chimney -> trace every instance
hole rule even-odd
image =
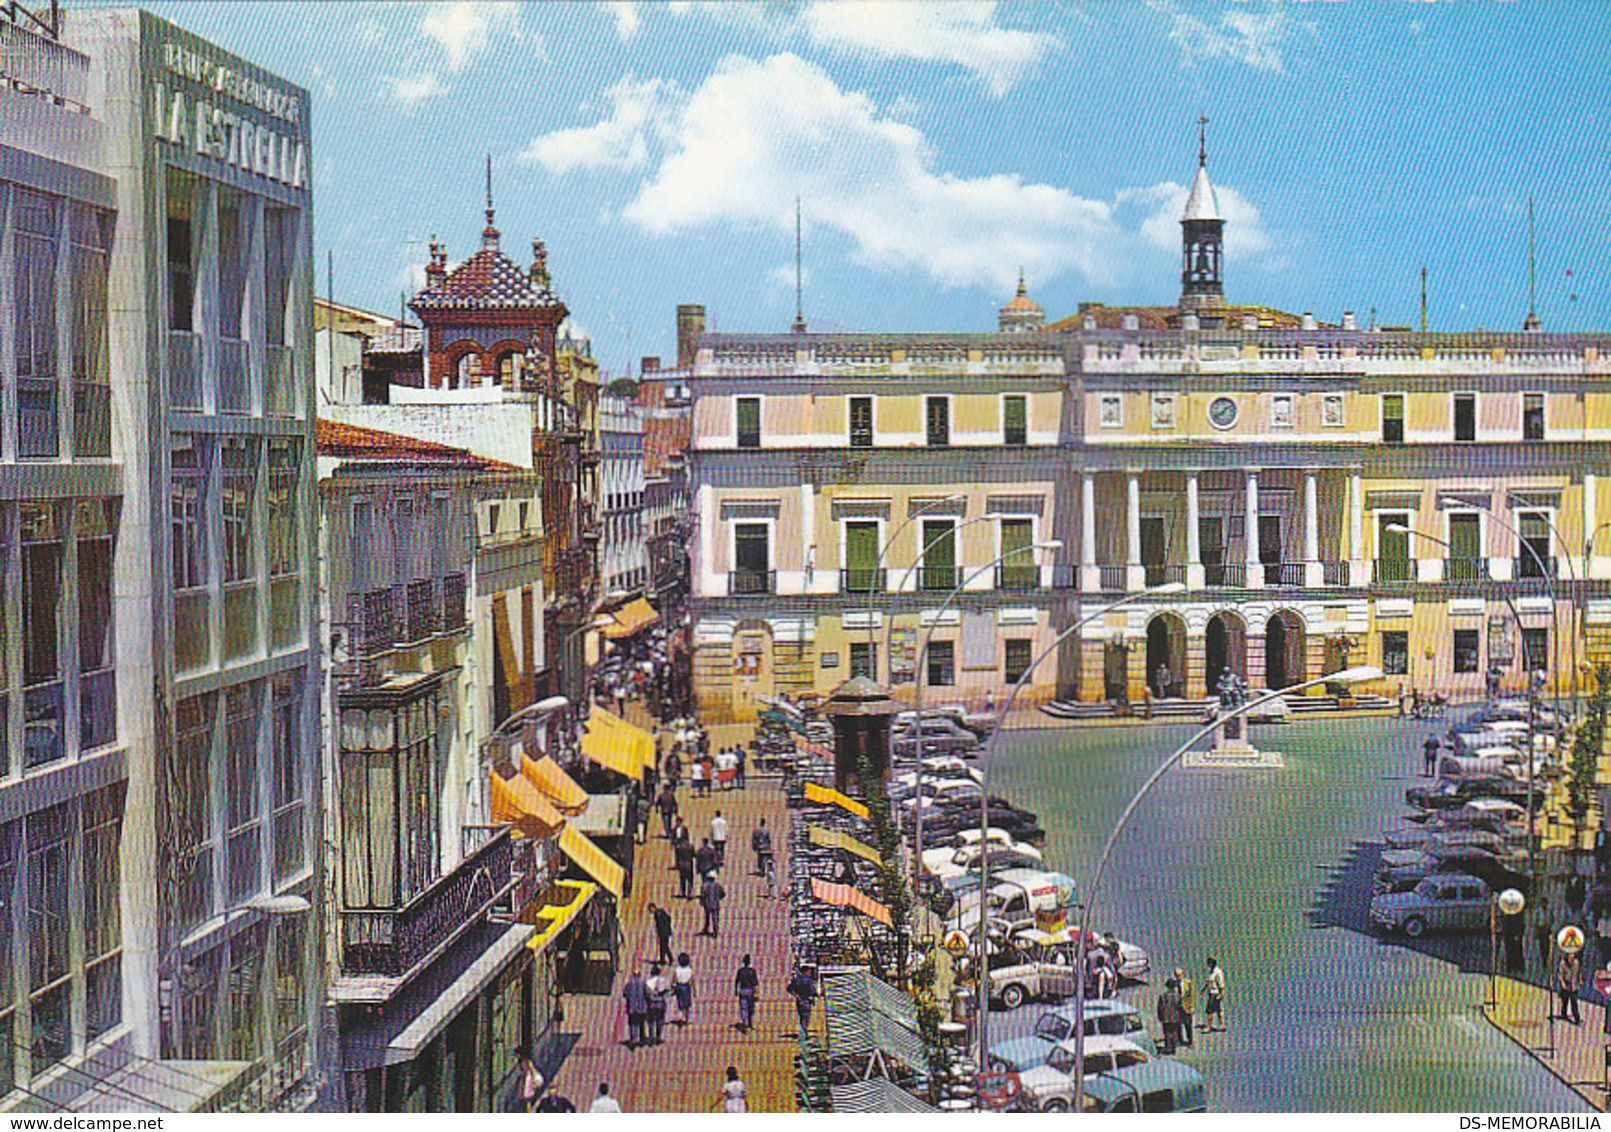
[[[437,286],[444,280],[446,272],[446,254],[445,247],[437,242],[434,235],[429,245],[429,261],[425,269],[426,285],[427,289]]]
[[[1343,313],[1342,320],[1342,329],[1346,331],[1353,331],[1357,329],[1357,326],[1354,312],[1350,310]]]
[[[698,347],[698,340],[705,330],[705,307],[699,304],[680,304],[677,308],[677,326],[678,368],[685,370],[692,368]]]
[[[660,358],[657,356],[643,356],[640,362],[640,375],[645,375],[659,371],[661,367]]]
[[[1305,311],[1302,317],[1302,330],[1311,331],[1317,329],[1317,323],[1315,318],[1312,313]]]

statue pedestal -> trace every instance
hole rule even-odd
[[[1182,764],[1189,768],[1226,767],[1251,768],[1279,768],[1285,766],[1282,754],[1258,750],[1246,738],[1246,718],[1237,715],[1217,727],[1214,733],[1214,744],[1210,749],[1187,752]]]

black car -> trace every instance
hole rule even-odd
[[[1460,808],[1473,799],[1486,797],[1499,798],[1525,803],[1528,793],[1527,783],[1505,776],[1469,776],[1456,781],[1440,782],[1412,787],[1405,792],[1405,799],[1408,804],[1422,810],[1450,810]]]

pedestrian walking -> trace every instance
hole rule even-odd
[[[672,836],[673,844],[686,843],[692,846],[690,833],[686,821],[679,813],[675,819]]]
[[[519,1099],[521,1111],[529,1113],[533,1112],[546,1081],[536,1065],[530,1048],[521,1048],[518,1053],[520,1078]]]
[[[648,1008],[647,985],[639,969],[635,968],[624,985],[622,990],[628,1021],[628,1034],[626,1045],[630,1048],[638,1048],[643,1042]]]
[[[721,790],[726,791],[735,787],[737,780],[737,768],[738,762],[736,754],[733,749],[725,748],[718,752],[714,761],[716,782]]]
[[[1181,1043],[1182,1017],[1182,1003],[1179,983],[1173,976],[1166,981],[1166,989],[1157,1002],[1156,1011],[1162,1031],[1161,1053],[1166,1056],[1172,1055]]]
[[[701,878],[706,878],[714,875],[717,867],[717,856],[716,851],[708,837],[703,839],[700,846],[695,855],[695,862],[697,870]]]
[[[705,765],[703,761],[695,759],[690,765],[690,782],[693,793],[696,797],[708,794],[708,781],[705,777]]]
[[[671,986],[671,980],[663,971],[661,965],[657,963],[651,965],[649,978],[646,982],[647,1000],[646,1036],[648,1045],[660,1045],[663,1040],[663,1030],[667,1009],[667,1000]]]
[[[808,1032],[814,1004],[817,994],[817,988],[814,980],[805,968],[798,968],[786,989],[788,994],[794,999],[801,1036]]]
[[[673,839],[674,820],[678,815],[678,806],[675,795],[670,783],[666,783],[661,789],[656,802],[660,814],[665,835],[668,841]]]
[[[773,849],[771,833],[766,823],[766,818],[762,816],[757,827],[752,831],[751,840],[752,849],[756,857],[756,868],[755,875],[763,877],[766,873],[766,860],[773,855]]]
[[[1226,978],[1216,959],[1211,956],[1207,959],[1208,972],[1204,984],[1205,1029],[1210,1032],[1225,1032],[1223,1013],[1223,1005],[1228,993],[1228,986]]]
[[[682,767],[682,761],[675,746],[671,753],[666,757],[664,765],[664,773],[666,784],[675,790],[679,784]]]
[[[1556,978],[1559,1001],[1559,1016],[1561,1020],[1570,1022],[1575,1025],[1582,1025],[1579,1010],[1579,994],[1582,983],[1582,961],[1577,952],[1562,952],[1556,966]]]
[[[726,891],[713,874],[708,874],[705,878],[701,891],[700,902],[704,915],[704,927],[699,934],[717,938],[719,931],[721,904]]]
[[[1437,736],[1433,735],[1427,738],[1423,746],[1424,775],[1431,778],[1435,772],[1441,748],[1441,744]]]
[[[747,786],[747,755],[744,747],[737,747],[734,752],[736,759],[736,781],[738,788],[742,789]]]
[[[721,1090],[723,1112],[728,1113],[747,1113],[747,1088],[740,1078],[736,1067],[728,1066],[726,1070],[726,1079]]]
[[[673,992],[679,1014],[677,1025],[682,1026],[688,1025],[693,993],[693,972],[691,958],[687,952],[683,952],[678,955],[676,964],[672,973],[672,982]]]
[[[759,977],[752,965],[751,956],[746,953],[736,974],[734,984],[735,995],[738,1001],[739,1019],[737,1027],[741,1032],[747,1033],[752,1029],[756,1002],[758,997]]]
[[[623,1111],[619,1103],[610,1094],[608,1082],[600,1082],[598,1093],[589,1108],[589,1113],[619,1113]]]
[[[1194,1036],[1195,988],[1192,981],[1181,967],[1174,970],[1174,977],[1179,985],[1181,1004],[1181,1026],[1182,1044],[1188,1047],[1192,1046]]]
[[[711,822],[710,840],[715,852],[716,867],[722,869],[725,865],[725,856],[730,824],[719,809],[715,814]]]
[[[1167,698],[1172,686],[1172,675],[1167,663],[1160,663],[1155,673],[1155,680],[1157,691],[1157,698],[1161,700]]]
[[[701,771],[702,789],[705,796],[709,796],[713,788],[715,777],[714,761],[708,753],[702,752],[699,761]]]
[[[683,899],[693,899],[693,887],[695,868],[695,850],[685,838],[674,843],[674,854],[675,866],[678,876],[678,896]]]
[[[658,945],[657,962],[667,964],[673,962],[673,954],[670,947],[673,934],[672,918],[668,910],[651,902],[648,907]]]

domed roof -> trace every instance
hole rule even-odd
[[[999,310],[999,330],[1005,331],[1017,329],[1037,329],[1043,325],[1045,316],[1043,308],[1028,296],[1022,268],[1015,296]]]

